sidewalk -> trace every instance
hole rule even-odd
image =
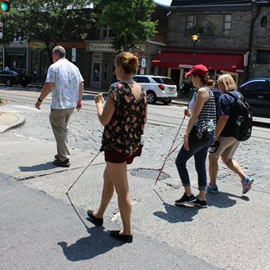
[[[17,127],[18,126],[24,123],[25,120],[23,116],[19,114],[12,112],[5,111],[1,111],[0,114],[0,133],[2,133],[11,128]]]

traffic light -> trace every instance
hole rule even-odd
[[[9,0],[0,0],[0,13],[5,13],[9,11],[10,9],[10,5]]]

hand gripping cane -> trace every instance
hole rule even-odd
[[[176,147],[172,150],[172,149],[177,138],[182,127],[183,123],[185,119],[185,116],[184,116],[178,130],[174,139],[171,146],[169,151],[164,161],[162,166],[156,179],[155,184],[156,184],[159,179],[160,176],[162,172],[166,162],[168,158],[182,143]]]
[[[71,204],[71,205],[79,218],[82,222],[83,224],[86,228],[87,231],[89,229],[77,211],[69,195],[69,193],[74,186],[78,181],[84,173],[90,166],[94,161],[100,153],[100,150],[89,163],[77,178],[73,183],[68,189],[66,192],[66,194]]]

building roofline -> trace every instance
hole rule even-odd
[[[188,5],[176,6],[172,6],[168,7],[168,10],[173,11],[178,11],[182,12],[191,11],[214,11],[233,10],[238,10],[242,11],[251,10],[253,3],[249,3],[245,4],[218,4],[214,5],[210,4],[210,5],[205,4],[197,5]]]

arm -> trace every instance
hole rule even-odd
[[[84,83],[83,81],[79,83],[79,94],[77,103],[77,107],[76,107],[78,111],[82,108],[82,100],[84,88]]]
[[[209,99],[209,95],[206,89],[200,89],[197,94],[195,105],[193,113],[190,118],[188,123],[186,131],[184,137],[184,145],[186,150],[189,151],[189,147],[188,142],[189,135],[200,113],[203,107],[205,102]]]
[[[37,102],[36,102],[35,106],[37,109],[41,109],[40,108],[42,102],[47,96],[51,91],[54,85],[54,83],[52,82],[49,82],[45,83],[43,87],[40,95]]]
[[[115,110],[115,106],[113,101],[111,97],[107,95],[107,99],[104,108],[102,106],[104,99],[102,94],[99,94],[95,96],[95,100],[96,104],[97,112],[98,117],[102,125],[105,126],[109,123],[113,115]]]

